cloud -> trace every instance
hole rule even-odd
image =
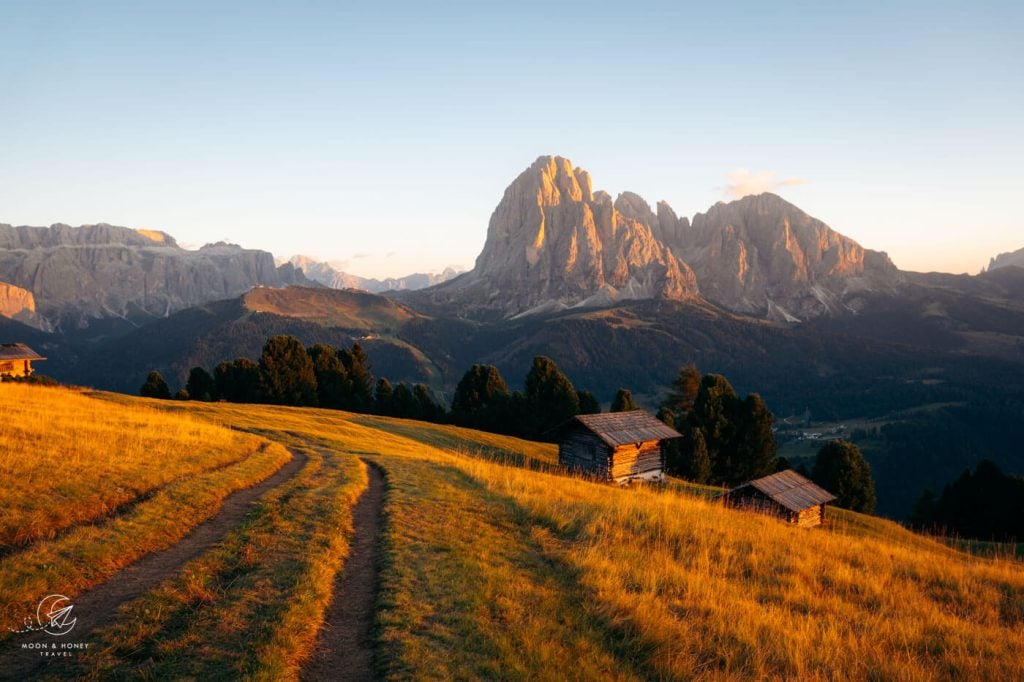
[[[356,253],[351,257],[354,259],[362,259],[367,258],[371,256],[371,254],[363,252],[359,252],[361,253]]]
[[[390,258],[394,257],[397,253],[397,251],[390,251],[385,254],[385,258]]]
[[[736,199],[749,195],[776,191],[784,187],[796,186],[805,184],[806,180],[796,177],[776,179],[776,173],[772,171],[757,173],[753,173],[746,169],[738,169],[727,174],[727,185],[723,187],[723,194],[725,198]]]

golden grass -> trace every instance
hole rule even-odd
[[[0,550],[51,537],[73,525],[103,517],[170,482],[242,460],[257,450],[259,439],[216,426],[197,418],[170,415],[137,401],[130,406],[113,406],[69,389],[2,383],[0,387],[0,524]]]
[[[685,486],[622,489],[528,469],[551,455],[551,447],[443,427],[321,410],[230,405],[167,404],[165,408],[257,430],[275,439],[312,438],[330,448],[340,463],[357,456],[376,460],[389,473],[377,631],[381,669],[391,679],[501,678],[512,679],[1024,679],[1024,565],[1013,560],[977,558],[884,521],[845,512],[831,512],[826,528],[797,529],[763,516],[721,508]],[[302,660],[303,638],[284,643],[279,653],[265,660],[236,634],[225,638],[243,649],[233,668],[251,676],[292,677],[295,669],[279,662]],[[219,603],[221,592],[202,579],[188,588],[212,604]],[[198,634],[216,618],[183,626]],[[321,618],[314,601],[306,613],[313,622]],[[313,548],[289,548],[298,561]],[[208,613],[225,613],[231,598]],[[134,403],[132,398],[104,396],[115,402]],[[526,467],[501,464],[518,458]]]
[[[239,678],[273,680],[296,679],[302,660],[310,653],[338,571],[348,553],[352,533],[351,506],[368,484],[365,466],[356,458],[322,456],[320,447],[305,447],[301,440],[292,438],[289,443],[306,451],[310,459],[295,479],[266,496],[243,525],[230,533],[218,547],[187,565],[180,574],[127,607],[117,624],[99,633],[98,653],[88,659],[83,674],[88,679],[128,678],[159,679]]]
[[[172,546],[198,524],[214,515],[229,492],[254,484],[272,474],[290,457],[284,448],[248,434],[239,433],[198,420],[151,409],[139,400],[130,408],[98,401],[71,390],[6,384],[0,385],[4,415],[17,415],[17,424],[4,423],[2,507],[4,529],[19,529],[23,524],[37,528],[28,547],[8,546],[9,553],[0,559],[0,623],[19,623],[44,594],[58,592],[71,597],[113,576],[119,570],[147,553]],[[0,628],[0,640],[10,636],[9,626]]]

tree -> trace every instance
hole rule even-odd
[[[341,409],[347,406],[348,397],[351,392],[347,372],[344,365],[339,358],[334,348],[325,344],[316,344],[308,349],[309,356],[312,361],[316,379],[318,404],[322,407]]]
[[[577,392],[579,404],[579,414],[583,415],[588,414],[597,414],[601,412],[600,405],[596,397],[592,392],[586,390],[582,390]]]
[[[416,418],[416,405],[413,393],[406,383],[400,383],[394,388],[392,400],[392,407],[393,415],[400,418]]]
[[[531,420],[531,426],[529,430],[534,437],[550,437],[549,431],[579,413],[579,400],[571,381],[561,372],[550,358],[538,356],[534,360],[525,382],[525,396]]]
[[[217,394],[215,382],[214,379],[204,368],[196,366],[191,369],[186,383],[185,389],[192,400],[210,401],[214,400]]]
[[[712,470],[711,482],[731,485],[736,482],[733,477],[734,463],[734,452],[733,443],[738,399],[732,386],[725,377],[717,374],[708,374],[703,377],[692,408],[686,418],[691,431],[701,429]]]
[[[687,415],[693,408],[701,385],[702,377],[696,366],[691,363],[680,368],[662,405],[673,411],[677,415]]]
[[[735,455],[732,462],[732,469],[727,473],[732,482],[736,483],[763,477],[776,471],[778,460],[776,443],[772,429],[774,418],[761,397],[756,393],[750,393],[743,402],[737,404],[733,449]]]
[[[415,406],[415,418],[431,422],[440,422],[445,412],[444,407],[436,402],[425,384],[419,383],[414,386],[412,394]]]
[[[456,424],[487,430],[495,430],[502,419],[501,408],[506,405],[509,394],[508,386],[496,367],[490,365],[474,364],[461,378],[454,393],[451,406],[452,419]]]
[[[636,410],[637,406],[629,389],[619,388],[611,404],[610,411],[611,413]]]
[[[394,389],[390,382],[385,378],[381,378],[377,383],[375,388],[374,397],[375,412],[380,415],[389,416],[393,416],[393,399]]]
[[[215,368],[214,377],[217,395],[222,399],[232,402],[243,403],[259,402],[261,398],[261,390],[259,365],[248,358],[239,358],[231,362],[222,362]]]
[[[158,371],[153,371],[149,373],[145,382],[140,389],[140,395],[144,397],[162,399],[170,399],[171,395],[170,390],[166,382]]]
[[[260,361],[260,376],[266,399],[270,402],[276,404],[305,406],[317,404],[317,384],[313,362],[305,348],[297,338],[283,335],[273,337],[266,342]]]
[[[345,408],[357,412],[369,412],[373,403],[374,380],[366,353],[358,343],[354,343],[351,350],[339,349],[338,356],[345,368],[348,377],[349,389],[348,403]]]
[[[683,441],[681,449],[684,456],[680,465],[680,474],[686,479],[696,483],[707,483],[712,475],[712,468],[705,441],[701,430],[695,428]]]
[[[816,483],[837,496],[836,506],[864,513],[871,513],[876,505],[875,488],[870,466],[863,456],[858,446],[846,440],[838,439],[827,443],[818,451],[811,477]]]

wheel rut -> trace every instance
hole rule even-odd
[[[367,468],[370,483],[353,508],[354,534],[349,553],[342,570],[335,580],[332,599],[326,610],[324,623],[319,631],[313,655],[302,671],[301,678],[304,682],[332,681],[345,682],[378,679],[374,667],[374,644],[372,636],[377,597],[377,579],[381,556],[380,539],[384,521],[384,496],[386,488],[384,473],[377,464],[362,459]]]
[[[73,616],[77,619],[73,630],[59,637],[40,632],[13,638],[0,645],[0,679],[22,679],[49,671],[58,672],[62,658],[42,658],[38,650],[22,649],[23,645],[75,642],[89,642],[89,637],[95,630],[115,622],[117,609],[122,605],[141,596],[175,574],[186,564],[212,548],[229,532],[242,523],[254,504],[267,493],[292,479],[309,459],[302,451],[291,449],[292,458],[266,479],[250,487],[236,491],[226,497],[216,515],[195,527],[187,536],[170,548],[148,554],[121,570],[106,581],[73,598]]]

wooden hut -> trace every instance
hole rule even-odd
[[[683,437],[679,433],[642,409],[628,412],[585,415],[578,415],[561,427],[559,437],[559,464],[571,470],[586,473],[608,481],[623,482],[633,479],[658,480],[664,475],[665,459],[662,444],[665,440]]]
[[[23,343],[13,343],[9,344],[0,344],[0,376],[21,377],[33,374],[32,362],[46,360],[44,358]]]
[[[790,523],[804,527],[817,526],[823,522],[826,503],[835,500],[835,496],[793,470],[787,470],[745,483],[719,496],[729,506],[753,510],[783,519]]]

